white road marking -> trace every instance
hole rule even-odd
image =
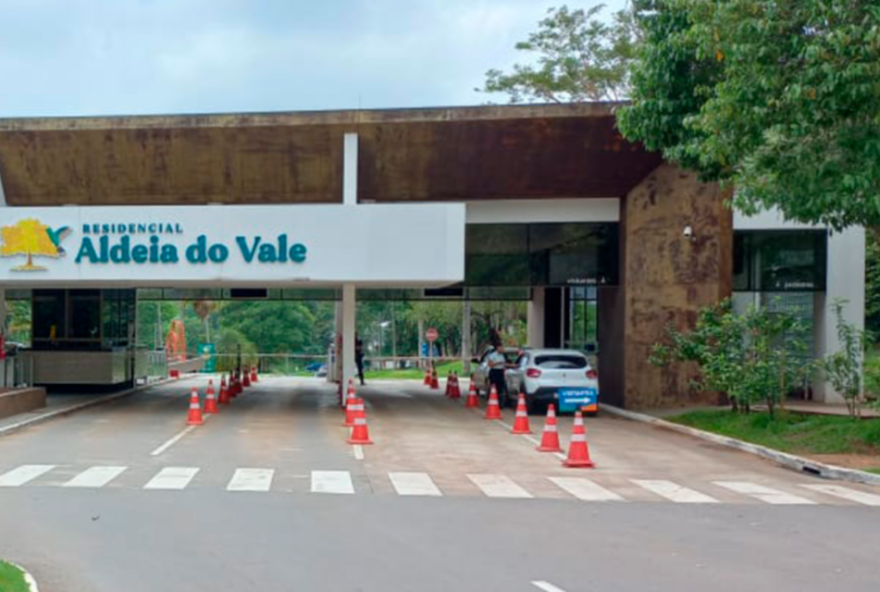
[[[566,592],[558,587],[545,581],[532,581],[531,584],[545,592]]]
[[[191,481],[200,470],[199,468],[185,467],[165,467],[145,485],[143,489],[176,490],[180,490],[186,488]]]
[[[406,496],[442,496],[442,492],[437,487],[431,478],[427,473],[419,472],[389,472],[388,475],[395,489],[399,495]]]
[[[0,487],[17,487],[23,485],[36,478],[54,469],[56,465],[23,465],[0,476]]]
[[[226,489],[228,491],[253,491],[265,492],[270,490],[275,471],[272,469],[248,468],[238,468],[235,472]]]
[[[151,452],[151,456],[156,456],[160,455],[173,445],[184,437],[198,426],[189,426],[180,432]],[[208,419],[206,415],[204,419]]]
[[[718,500],[698,491],[681,486],[671,481],[663,480],[646,480],[630,479],[633,483],[660,496],[677,503],[718,503]]]
[[[467,477],[476,485],[489,497],[504,498],[531,498],[532,495],[508,477],[504,475],[492,474],[468,474]]]
[[[716,481],[715,484],[735,492],[750,496],[762,501],[770,504],[787,505],[793,505],[798,504],[811,505],[816,503],[805,498],[753,483],[749,482],[740,482]]]
[[[364,460],[364,450],[362,445],[353,445],[353,455],[356,460]]]
[[[549,480],[578,499],[586,501],[625,501],[623,497],[598,485],[589,479],[570,477],[548,477]]]
[[[351,494],[355,493],[350,473],[347,471],[312,471],[311,476],[311,492],[316,493]]]
[[[800,486],[808,489],[862,504],[870,506],[880,506],[880,495],[873,494],[845,487],[828,484],[806,484]]]
[[[104,487],[128,468],[124,466],[94,466],[82,472],[62,485],[66,487],[95,488]]]

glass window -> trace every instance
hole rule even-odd
[[[587,367],[587,359],[581,356],[575,356],[569,355],[556,354],[552,355],[538,355],[535,359],[535,365],[541,368],[552,369],[578,369]]]
[[[476,286],[526,286],[531,284],[531,277],[528,242],[528,226],[523,224],[510,224],[508,225],[467,225],[466,230],[466,284]]]
[[[780,292],[807,292],[824,291],[826,287],[827,230],[799,230],[795,231],[741,231],[734,234],[733,288],[737,291]]]
[[[32,326],[32,333],[34,341],[57,339],[64,339],[66,335],[66,306],[64,290],[34,290],[33,295]]]
[[[80,340],[97,340],[101,339],[100,312],[101,295],[99,290],[71,290],[69,294],[69,325],[68,338]]]

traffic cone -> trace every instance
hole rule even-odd
[[[596,465],[590,459],[588,447],[586,439],[583,418],[581,411],[576,411],[575,414],[573,431],[572,435],[567,459],[563,462],[563,466],[573,468],[592,468]]]
[[[346,396],[347,399],[352,398],[357,396],[353,379],[350,379],[348,385]]]
[[[204,423],[200,406],[198,388],[192,388],[188,416],[187,421],[187,425],[201,425]]]
[[[423,380],[425,386],[430,386],[432,381],[432,375],[431,370],[430,368],[426,368],[425,374],[424,381]]]
[[[459,376],[455,373],[453,373],[453,384],[451,396],[452,399],[456,400],[461,398],[461,393],[459,381]]]
[[[369,436],[366,418],[364,417],[355,417],[354,422],[350,438],[346,441],[350,444],[363,445],[368,445],[373,444]]]
[[[364,405],[362,400],[355,397],[352,397],[347,400],[346,411],[346,416],[344,426],[347,427],[354,427],[354,421],[357,417],[361,417],[365,416],[364,409]]]
[[[562,452],[559,440],[558,432],[558,428],[554,404],[549,404],[545,424],[542,435],[540,446],[536,449],[541,452]]]
[[[517,405],[515,419],[511,433],[517,435],[533,433],[530,428],[526,402],[524,393],[520,392]]]
[[[431,378],[430,388],[433,390],[439,390],[439,384],[438,375],[436,369],[434,369],[432,373]]]
[[[221,378],[219,398],[219,403],[222,405],[227,405],[231,402],[225,374]]]
[[[472,374],[471,378],[469,390],[465,403],[465,408],[477,408],[479,405],[479,397],[474,380]]]
[[[219,411],[217,406],[217,402],[213,385],[213,381],[209,380],[208,386],[206,392],[206,399],[205,404],[204,413],[209,414],[217,414]]]
[[[258,367],[254,366],[251,369],[250,383],[254,383],[258,382],[257,368]]]
[[[451,398],[453,382],[452,377],[452,373],[448,372],[446,381],[445,394],[446,397]]]
[[[498,398],[498,394],[494,385],[490,389],[490,394],[485,413],[484,419],[489,420],[498,420],[502,419]]]
[[[247,388],[251,386],[251,382],[247,371],[243,371],[243,376],[241,382],[241,386],[245,388]]]

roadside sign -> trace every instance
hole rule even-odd
[[[426,335],[425,335],[427,340],[432,343],[438,339],[439,335],[438,331],[434,328],[430,328],[426,330]]]
[[[596,404],[598,400],[598,391],[593,387],[576,389],[561,389],[558,391],[559,401],[559,411],[571,411]]]

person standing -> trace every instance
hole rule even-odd
[[[364,372],[364,344],[356,332],[355,337],[355,359],[359,378],[361,386],[365,385]]]
[[[498,395],[499,400],[499,404],[502,408],[505,407],[507,400],[507,391],[505,375],[505,371],[507,364],[503,346],[499,343],[488,355],[487,360],[487,364],[489,368],[489,382],[490,388],[494,386]]]

